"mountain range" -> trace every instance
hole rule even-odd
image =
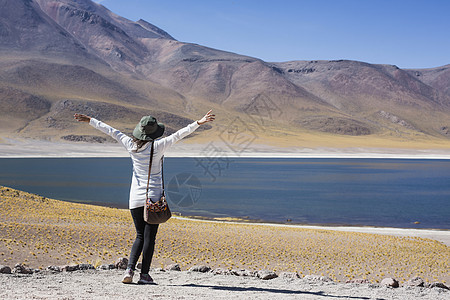
[[[90,128],[73,121],[74,112],[86,113],[130,133],[142,115],[151,114],[166,123],[168,135],[212,108],[218,115],[215,126],[205,126],[203,130],[212,131],[210,135],[196,135],[191,140],[216,139],[225,142],[256,139],[261,144],[304,147],[357,146],[448,147],[450,143],[450,65],[427,69],[402,69],[392,65],[372,64],[351,60],[267,62],[251,57],[178,41],[168,33],[144,20],[131,21],[113,13],[101,5],[89,0],[0,0],[0,138],[30,138],[54,141],[74,141],[105,142],[109,140]]]

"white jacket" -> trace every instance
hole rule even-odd
[[[151,141],[136,152],[136,147],[133,139],[114,128],[94,118],[90,118],[90,125],[115,139],[124,146],[129,153],[132,160],[133,168],[132,180],[129,198],[129,209],[131,209],[145,206],[149,161],[150,157]],[[194,122],[189,125],[181,129],[167,137],[160,139],[154,141],[154,152],[149,187],[149,194],[150,198],[156,201],[161,197],[162,191],[161,168],[161,159],[165,152],[169,148],[178,141],[195,131],[199,126],[197,122]]]

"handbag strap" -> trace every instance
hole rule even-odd
[[[146,195],[146,199],[148,199],[149,182],[150,180],[151,170],[153,158],[154,150],[154,141],[152,141],[150,154],[149,167],[147,184]],[[162,156],[161,159],[161,169],[162,175],[161,173],[162,179],[162,186],[163,190],[162,195],[165,196],[164,180],[163,165],[163,160],[164,156]]]
[[[161,158],[161,168],[162,188],[163,188],[162,195],[165,196],[164,178],[164,166],[163,168],[164,162],[164,154]]]

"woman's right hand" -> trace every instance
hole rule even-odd
[[[212,112],[212,110],[211,110],[209,111],[208,111],[204,117],[197,121],[198,124],[201,125],[205,124],[205,123],[214,121],[215,120],[215,116]]]
[[[90,122],[91,117],[87,116],[83,114],[79,114],[77,112],[74,116],[75,119],[80,122]]]

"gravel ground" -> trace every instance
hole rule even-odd
[[[150,273],[157,284],[153,285],[121,284],[123,270],[89,270],[84,271],[53,273],[46,271],[30,275],[14,274],[0,274],[0,299],[136,299],[278,299],[403,299],[430,299],[434,300],[445,299],[450,299],[450,291],[442,288],[402,287],[393,288],[370,284],[350,284],[315,281],[279,277],[271,280],[263,280],[253,277],[245,277],[230,275],[214,275],[210,273],[204,273],[184,271],[171,271],[167,272],[157,271]],[[134,276],[134,282],[137,282],[138,276]]]

